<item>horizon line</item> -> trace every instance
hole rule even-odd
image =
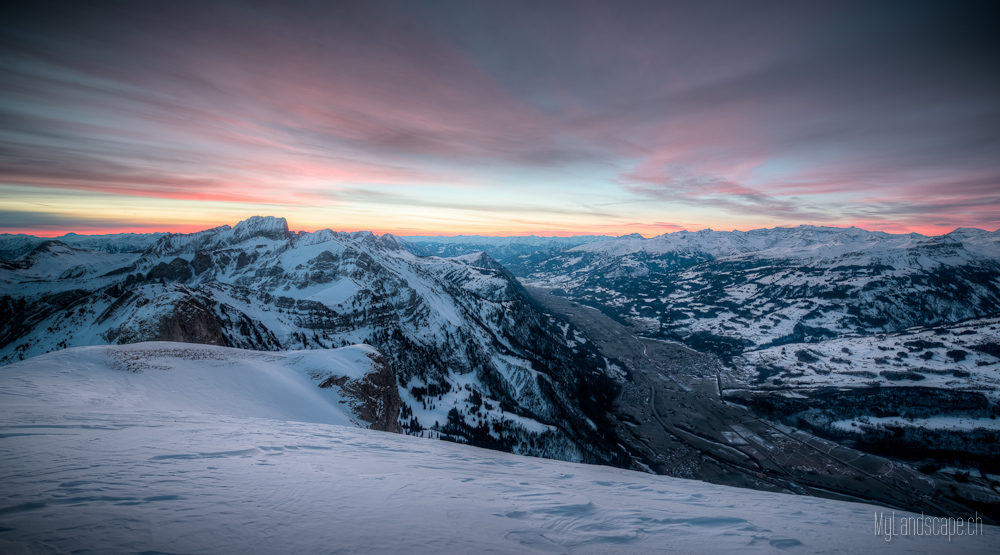
[[[854,225],[828,225],[805,223],[795,225],[776,225],[772,227],[753,227],[746,229],[719,230],[708,227],[693,229],[684,228],[653,235],[647,235],[637,232],[621,234],[611,234],[596,232],[578,232],[547,230],[538,230],[530,232],[496,233],[434,232],[412,229],[395,230],[383,229],[335,229],[328,227],[310,229],[288,230],[293,233],[313,233],[325,230],[346,233],[369,232],[378,236],[391,235],[404,238],[409,237],[441,237],[445,238],[476,237],[507,238],[511,237],[562,238],[585,237],[606,237],[610,239],[637,236],[647,239],[680,232],[695,233],[704,231],[730,233],[805,227],[833,229],[856,229],[873,233],[884,233],[890,235],[908,235],[913,234],[929,237],[938,237],[947,235],[961,229],[973,229],[989,233],[997,233],[1000,229],[992,230],[966,226],[957,226],[950,231],[933,235],[916,231],[904,231],[896,232],[865,228]],[[271,218],[288,220],[281,216],[250,216],[239,220],[234,224],[220,224],[216,225],[192,224],[170,225],[159,228],[152,226],[127,226],[91,229],[80,232],[64,228],[52,230],[41,230],[19,229],[8,231],[0,231],[0,235],[25,236],[47,239],[55,239],[69,235],[84,236],[93,236],[135,234],[139,235],[164,234],[189,234],[227,226],[232,228],[242,222],[255,218]]]

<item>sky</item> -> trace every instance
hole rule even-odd
[[[36,234],[195,231],[260,215],[284,216],[293,230],[367,230],[400,234],[576,235],[659,234],[684,229],[740,230],[806,224],[940,235],[957,227],[1000,228],[1000,34],[993,2],[764,2],[411,1],[393,2],[38,2],[6,6],[0,21],[0,232]]]

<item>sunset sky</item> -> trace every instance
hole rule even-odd
[[[402,234],[659,234],[680,229],[739,229],[810,224],[935,234],[962,227],[1000,228],[1000,34],[992,2],[417,2],[32,2],[5,9],[0,20],[0,231],[44,235],[130,231],[195,231],[259,215],[284,216],[294,230],[369,230]]]

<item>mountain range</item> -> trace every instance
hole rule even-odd
[[[608,465],[767,490],[873,501],[888,506],[941,513],[951,510],[941,502],[999,515],[1000,375],[1000,233],[965,228],[937,237],[806,226],[738,232],[676,232],[654,237],[400,237],[359,232],[292,232],[283,218],[255,217],[236,224],[189,234],[35,237],[0,235],[0,364],[9,364],[68,348],[164,341],[278,353],[369,346],[389,372],[360,389],[382,412],[350,416],[361,425],[521,454]],[[349,382],[316,378],[313,386]]]
[[[399,420],[408,433],[446,438],[510,451],[572,460],[628,465],[628,454],[601,434],[615,387],[605,370],[612,364],[585,343],[573,341],[574,330],[537,311],[515,278],[487,255],[477,254],[453,258],[417,257],[403,248],[398,237],[328,231],[290,233],[284,218],[259,217],[193,234],[166,234],[142,250],[115,253],[115,248],[83,249],[55,240],[44,241],[22,257],[0,263],[0,280],[4,294],[0,306],[5,324],[0,332],[0,362],[8,363],[67,347],[149,341],[179,341],[257,350],[324,349],[367,343],[378,348],[397,378],[402,401]]]

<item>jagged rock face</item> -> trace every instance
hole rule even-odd
[[[146,276],[146,280],[159,280],[185,282],[193,276],[193,271],[189,262],[182,258],[176,258],[169,263],[161,262],[154,267],[150,269]]]
[[[385,359],[381,354],[373,353],[368,355],[372,360],[376,370],[356,379],[349,379],[345,376],[329,376],[319,387],[330,387],[335,385],[341,388],[344,394],[352,399],[351,405],[353,412],[363,420],[370,422],[370,429],[402,434],[403,430],[398,418],[402,404],[396,380]]]
[[[195,275],[199,275],[212,267],[212,258],[209,253],[202,251],[195,252],[195,254],[191,262],[191,266]]]
[[[145,338],[133,337],[121,343],[133,343],[147,340],[180,342],[229,346],[223,334],[222,328],[214,314],[203,304],[194,298],[189,298],[173,303],[172,312],[160,318],[154,337]],[[122,325],[121,330],[127,332],[128,328]]]
[[[8,343],[0,347],[0,361],[7,362],[68,346],[164,339],[210,343],[261,350],[326,349],[365,342],[375,346],[384,356],[399,391],[400,410],[407,433],[444,437],[509,451],[583,461],[627,465],[629,459],[617,442],[601,433],[610,407],[592,403],[584,409],[577,399],[608,398],[616,387],[604,372],[607,362],[591,344],[570,341],[573,332],[535,309],[514,276],[482,252],[451,259],[416,256],[402,248],[398,238],[361,233],[290,233],[283,219],[254,217],[231,228],[226,226],[192,234],[165,235],[145,251],[88,266],[80,276],[65,280],[32,268],[0,270],[0,280],[11,285],[8,310],[22,314],[17,334],[4,327]],[[373,392],[390,387],[387,375],[384,380],[346,385],[361,398],[380,399],[370,410],[393,414],[394,400]],[[77,267],[76,260],[94,254],[67,246],[54,270]],[[71,308],[58,308],[51,300],[74,284],[81,292]],[[387,429],[395,429],[392,422],[375,417]],[[434,397],[413,392],[436,390]]]
[[[136,285],[121,293],[94,320],[94,327],[104,328],[100,336],[111,344],[125,344],[149,341],[171,341],[267,350],[280,350],[280,343],[270,332],[230,305],[218,302],[211,296],[176,283],[163,286],[146,283]]]

